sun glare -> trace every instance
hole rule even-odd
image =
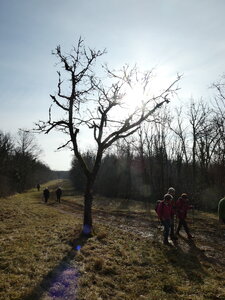
[[[158,94],[167,88],[172,82],[175,78],[173,77],[176,77],[176,72],[174,72],[172,67],[166,66],[160,66],[156,68],[156,73],[152,81],[152,93]]]
[[[161,94],[166,88],[168,88],[173,79],[170,78],[172,78],[170,74],[171,73],[169,68],[160,66],[162,67],[157,67],[155,74],[153,74],[149,81],[148,85],[144,88],[144,85],[138,82],[132,87],[128,87],[125,91],[125,96],[122,102],[123,102],[124,112],[126,114],[130,114],[142,106],[142,104],[149,100],[150,99]]]
[[[121,107],[116,107],[111,117],[112,119],[117,120],[123,120],[142,107],[143,103],[145,103],[149,100],[161,94],[168,88],[175,78],[174,77],[175,74],[171,75],[172,69],[167,66],[161,66],[156,68],[149,80],[148,84],[144,89],[144,84],[139,83],[142,81],[138,81],[131,86],[127,86],[124,92],[124,96],[121,100]],[[148,109],[151,109],[152,102],[150,100]]]
[[[143,88],[141,85],[137,85],[133,88],[131,88],[127,89],[126,94],[123,100],[123,105],[127,112],[127,113],[131,113],[141,106],[143,102],[147,99],[146,96],[145,91],[144,93]]]

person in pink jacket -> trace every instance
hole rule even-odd
[[[189,204],[189,200],[188,197],[186,193],[183,193],[179,198],[176,203],[176,210],[177,216],[179,220],[178,226],[176,232],[177,235],[179,235],[179,232],[182,226],[183,226],[186,233],[189,239],[193,238],[193,237],[190,233],[189,228],[186,221],[187,213],[188,209],[192,208],[194,207]]]
[[[157,213],[160,220],[163,226],[164,226],[164,230],[163,235],[164,239],[163,243],[166,245],[170,245],[169,241],[168,243],[169,232],[170,234],[171,220],[171,216],[172,206],[171,202],[173,197],[169,194],[166,194],[165,193],[164,198],[159,204],[157,208]]]
[[[171,201],[172,208],[171,213],[171,219],[170,236],[171,240],[175,241],[176,239],[177,241],[177,238],[174,231],[175,231],[175,220],[174,222],[176,211],[176,203],[174,198],[175,194],[175,189],[172,187],[169,188],[167,193],[171,195],[173,197]]]

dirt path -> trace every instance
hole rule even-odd
[[[205,221],[206,219],[199,214],[195,216],[195,218],[190,225],[195,237],[193,241],[188,240],[183,232],[177,243],[173,244],[172,248],[177,249],[185,254],[191,252],[201,261],[205,263],[210,263],[217,267],[225,269],[225,258],[224,254],[225,246],[225,241],[224,228],[219,228],[216,219],[211,218],[206,226]],[[158,222],[157,218],[154,214],[154,212],[150,215],[144,212],[134,213],[136,212],[124,212],[122,211],[110,212],[98,209],[93,209],[93,218],[94,224],[101,224],[116,228],[126,232],[132,233],[150,241],[156,241],[160,243],[162,240],[162,229]],[[48,291],[43,296],[42,300],[61,299],[65,299],[72,300],[76,299],[75,293],[76,287],[76,279],[78,275],[77,266],[69,264],[61,267],[55,277]],[[83,219],[83,210],[80,204],[66,202],[55,206],[61,213],[66,214],[74,215],[74,217]]]
[[[225,258],[224,254],[225,248],[225,226],[219,226],[216,218],[208,218],[208,223],[206,224],[207,218],[198,212],[194,215],[194,219],[192,215],[189,220],[190,227],[195,237],[192,241],[188,240],[185,233],[183,232],[174,247],[179,247],[185,252],[190,251],[190,247],[197,253],[204,253],[205,256],[209,258],[214,258],[214,261],[225,266]],[[131,232],[143,238],[146,238],[150,240],[155,240],[162,241],[162,229],[154,212],[150,214],[143,212],[129,212],[119,211],[113,212],[97,209],[93,209],[93,220],[94,224],[102,224],[114,227],[126,232]],[[83,210],[80,205],[67,203],[66,205],[57,208],[63,213],[68,214],[72,214],[77,217],[83,217]]]

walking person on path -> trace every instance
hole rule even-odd
[[[175,221],[176,207],[176,203],[174,198],[175,194],[175,189],[172,187],[169,188],[167,193],[171,195],[172,196],[171,205],[172,206],[171,213],[171,219],[170,236],[171,240],[177,240],[177,238],[175,234]]]
[[[58,203],[59,201],[59,204],[61,200],[62,190],[59,186],[56,191],[56,197]]]
[[[179,220],[178,226],[176,232],[177,235],[179,235],[180,230],[182,226],[183,226],[188,238],[191,239],[194,237],[190,234],[190,231],[187,223],[186,221],[188,208],[189,209],[193,208],[193,206],[189,204],[188,194],[184,193],[179,198],[176,203],[176,210],[177,216]]]
[[[164,198],[159,204],[157,208],[157,213],[161,222],[164,227],[163,236],[163,243],[166,245],[170,245],[168,238],[170,233],[171,223],[171,215],[172,207],[171,202],[173,197],[169,194],[165,194],[164,197]]]
[[[48,187],[46,187],[43,191],[43,195],[45,202],[46,203],[47,203],[50,196],[50,193]]]

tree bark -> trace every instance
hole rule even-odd
[[[87,179],[86,188],[84,198],[84,209],[83,228],[83,232],[86,236],[87,235],[91,234],[92,230],[92,212],[93,194],[93,189],[92,191],[93,185],[93,180],[89,179]]]

